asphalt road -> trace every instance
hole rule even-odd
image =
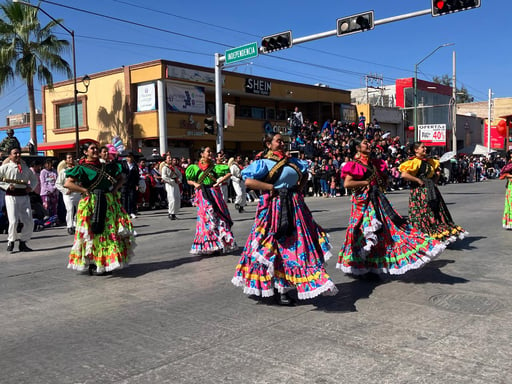
[[[0,383],[124,383],[128,384],[151,383],[202,384],[217,383],[381,383],[512,383],[512,338],[511,257],[512,233],[501,228],[505,186],[500,180],[480,183],[448,185],[440,188],[455,221],[470,232],[470,236],[451,247],[423,269],[377,283],[350,279],[335,269],[336,260],[332,259],[326,268],[340,291],[336,297],[322,297],[303,302],[294,307],[282,307],[249,298],[230,283],[239,254],[211,257],[189,256],[195,221],[195,208],[184,208],[177,221],[170,221],[164,210],[144,212],[134,221],[138,235],[134,261],[129,267],[110,276],[90,276],[65,269],[72,240],[64,228],[51,228],[35,234],[30,244],[35,252],[6,254],[6,235],[0,235]],[[307,198],[315,218],[330,234],[335,254],[342,245],[350,211],[350,198]],[[254,202],[243,215],[232,209],[235,237],[242,247],[253,224]],[[399,213],[407,214],[408,191],[399,191],[387,195]]]

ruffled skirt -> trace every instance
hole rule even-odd
[[[447,245],[454,242],[458,239],[462,239],[469,234],[461,227],[455,224],[438,188],[435,186],[435,193],[439,203],[439,207],[434,211],[428,203],[427,196],[427,191],[426,187],[420,187],[412,188],[410,193],[409,212],[409,220],[413,226],[422,232],[435,239],[442,241]]]
[[[444,244],[422,233],[408,224],[393,209],[383,194],[379,195],[377,206],[372,202],[367,191],[360,194],[352,194],[352,203],[351,214],[344,244],[339,254],[337,268],[348,274],[361,275],[371,272],[381,274],[399,275],[413,269],[418,269],[440,254],[445,248]],[[390,216],[389,209],[393,210],[394,221]],[[383,199],[386,199],[385,204],[388,208],[388,213],[384,208]]]
[[[512,229],[512,182],[507,182],[507,185],[505,201],[503,218],[502,222],[503,224],[503,228],[510,229]]]
[[[232,282],[236,286],[243,287],[245,294],[267,297],[274,295],[274,287],[280,294],[295,288],[299,299],[310,299],[323,293],[332,295],[336,294],[338,290],[324,269],[324,262],[331,258],[330,246],[327,235],[321,227],[314,222],[312,215],[305,203],[302,194],[294,192],[290,196],[293,220],[288,224],[294,227],[290,235],[276,236],[279,227],[278,218],[281,209],[279,196],[272,198],[268,193],[261,196],[258,204],[255,221],[236,269]]]
[[[68,269],[82,271],[88,268],[90,264],[95,264],[97,273],[107,272],[124,267],[128,264],[133,255],[133,250],[135,246],[133,234],[134,233],[132,224],[127,214],[120,204],[120,194],[105,193],[107,205],[106,220],[104,231],[100,234],[93,234],[91,226],[91,220],[93,215],[96,198],[94,194],[81,199],[78,205],[77,216],[77,225],[73,245],[69,257]]]
[[[211,194],[222,214],[215,212],[212,203],[203,196],[203,192],[200,188],[195,191],[195,198],[194,202],[197,207],[197,216],[195,236],[190,252],[192,254],[211,254],[215,252],[228,252],[238,249],[230,225],[226,219],[231,220],[229,211],[219,187],[210,188]]]

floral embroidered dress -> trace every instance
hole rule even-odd
[[[344,244],[339,253],[337,268],[348,274],[361,275],[369,272],[374,273],[398,275],[423,266],[443,251],[445,247],[442,243],[422,233],[407,223],[393,208],[382,191],[385,185],[386,163],[382,160],[369,160],[368,166],[359,161],[351,161],[346,163],[341,172],[341,177],[345,179],[348,174],[355,180],[370,180],[370,186],[353,189],[351,214]]]
[[[84,187],[90,190],[89,195],[82,197],[78,205],[77,214],[77,224],[74,241],[69,257],[68,268],[80,271],[96,265],[96,273],[108,272],[126,266],[133,255],[133,250],[135,246],[132,223],[120,202],[120,193],[113,194],[111,191],[116,181],[116,177],[121,173],[121,165],[117,163],[103,164],[99,162],[91,162],[83,161],[78,165],[66,171],[66,177],[72,177]]]
[[[439,167],[439,161],[431,158],[421,159],[414,157],[401,164],[399,168],[400,172],[406,172],[424,181],[424,185],[421,186],[417,183],[411,183],[409,206],[409,220],[413,226],[431,237],[449,244],[465,237],[467,233],[463,228],[455,224],[438,188],[433,180]]]
[[[219,186],[213,187],[218,179],[229,172],[229,166],[222,164],[204,163],[195,164],[189,165],[186,169],[186,179],[200,183],[202,187],[195,190],[195,197],[194,202],[197,207],[197,216],[195,237],[190,252],[192,254],[211,254],[215,252],[227,252],[238,249],[231,228],[233,224],[230,215],[227,205],[223,197],[222,192]]]
[[[506,190],[506,194],[505,198],[504,211],[502,221],[503,228],[512,229],[512,182],[506,177],[512,175],[512,162],[508,162],[502,169],[500,173],[500,179],[507,179]]]
[[[235,286],[243,287],[244,293],[265,297],[274,296],[274,288],[282,294],[296,287],[298,299],[310,299],[323,293],[333,295],[338,291],[325,270],[324,263],[332,256],[327,235],[321,227],[314,221],[311,213],[304,201],[303,194],[298,189],[301,177],[307,170],[307,162],[292,158],[286,160],[274,184],[275,194],[267,192],[261,195],[257,207],[255,220],[235,272],[232,282]],[[282,155],[271,156],[254,162],[242,171],[242,178],[270,182],[267,178],[277,162],[283,159]]]

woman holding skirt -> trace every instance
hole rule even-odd
[[[510,230],[512,229],[512,150],[508,150],[506,157],[507,163],[501,170],[499,178],[507,180],[506,189],[506,194],[505,198],[504,211],[502,221],[503,228]]]
[[[66,180],[63,186],[73,192],[81,193],[82,197],[78,205],[77,216],[77,223],[74,241],[69,257],[68,268],[80,271],[88,268],[90,274],[110,272],[128,264],[133,254],[134,242],[132,224],[127,214],[121,206],[119,189],[124,181],[121,175],[121,165],[117,163],[101,163],[99,159],[99,151],[97,145],[93,143],[86,143],[83,147],[85,158],[81,160],[77,166],[66,170]]]
[[[244,293],[264,297],[274,296],[279,305],[292,305],[293,301],[288,295],[288,291],[296,288],[298,299],[309,299],[322,294],[336,295],[337,289],[325,271],[324,262],[331,256],[330,247],[327,235],[321,227],[314,222],[312,215],[305,203],[302,188],[307,181],[307,162],[285,156],[282,135],[272,133],[265,136],[264,143],[266,154],[245,168],[241,173],[247,188],[262,191],[257,207],[255,221],[236,269],[232,282],[236,286],[243,287]]]
[[[198,164],[189,165],[186,169],[186,173],[187,183],[195,188],[195,197],[194,202],[197,208],[197,216],[195,237],[190,252],[192,254],[216,254],[225,253],[237,249],[237,246],[231,228],[233,224],[229,211],[221,190],[220,185],[230,178],[229,167],[225,164],[216,164],[213,158],[213,153],[210,147],[203,147],[200,151],[200,159]]]
[[[428,157],[426,153],[426,146],[420,142],[411,143],[410,151],[411,157],[400,165],[399,169],[403,178],[411,183],[409,206],[409,220],[414,227],[433,238],[442,241],[447,245],[465,237],[467,233],[463,228],[455,224],[438,188],[436,184],[440,175],[439,161]]]
[[[386,189],[387,177],[386,173],[387,169],[385,161],[370,158],[371,151],[369,143],[366,139],[356,139],[350,141],[350,148],[355,155],[352,161],[347,162],[342,169],[341,176],[344,180],[344,186],[353,190],[351,214],[344,244],[339,254],[337,268],[348,274],[356,276],[378,277],[378,274],[400,275],[412,269],[420,268],[443,251],[445,247],[442,243],[422,233],[407,223],[393,208],[383,193]]]

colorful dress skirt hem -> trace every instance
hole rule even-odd
[[[384,195],[380,193],[378,199],[370,199],[368,190],[361,193],[352,195],[352,204],[351,215],[346,233],[345,243],[340,251],[336,268],[348,274],[360,275],[372,272],[380,274],[401,275],[411,270],[421,268],[445,250],[445,244],[420,232],[407,223],[391,206]],[[374,201],[378,201],[375,207]]]
[[[291,204],[292,220],[288,223],[289,233],[279,234],[279,229],[278,217],[281,210],[281,202],[280,197],[272,197],[268,194],[261,195],[258,206],[255,221],[243,251],[234,276],[231,281],[235,286],[242,287],[245,294],[266,297],[274,296],[275,292],[285,293],[293,289],[297,289],[297,297],[301,300],[313,298],[321,294],[328,295],[335,295],[338,291],[337,287],[331,280],[324,267],[326,261],[332,256],[328,236],[320,226],[314,222],[311,213],[305,203],[302,195],[296,192],[290,192],[289,200]]]
[[[91,220],[94,209],[96,196],[94,194],[81,199],[78,205],[77,214],[77,225],[75,233],[74,242],[69,256],[69,260],[67,268],[78,271],[86,271],[91,264],[95,265],[97,273],[109,272],[127,266],[132,258],[135,246],[133,226],[127,214],[121,206],[119,198],[119,193],[115,195],[109,193],[105,194],[107,206],[105,229],[101,234],[93,234],[91,226]]]
[[[216,212],[211,202],[204,197],[201,189],[197,189],[194,202],[197,208],[197,216],[195,237],[189,254],[201,255],[202,254],[212,254],[216,252],[222,252],[227,253],[238,249],[230,225],[226,220],[231,220],[229,212],[221,191],[219,187],[213,187],[209,189],[213,198],[221,213]]]

